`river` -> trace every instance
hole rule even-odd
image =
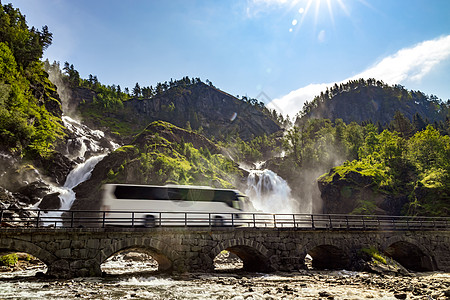
[[[44,266],[39,265],[21,270],[0,273],[0,299],[73,299],[77,298],[100,299],[450,299],[450,274],[437,272],[413,273],[407,276],[381,275],[363,272],[302,270],[289,273],[248,273],[237,270],[221,270],[216,273],[193,273],[165,275],[154,272],[154,263],[144,261],[136,262],[115,258],[102,266],[103,271],[108,274],[103,277],[78,278],[67,280],[59,280],[33,276],[38,271],[45,271]]]

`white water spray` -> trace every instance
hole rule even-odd
[[[273,171],[267,169],[263,170],[251,170],[247,180],[247,187],[246,194],[250,197],[250,201],[256,210],[268,213],[298,213],[298,206],[295,200],[291,195],[291,190],[287,182]]]

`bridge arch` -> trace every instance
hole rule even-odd
[[[238,256],[242,260],[243,264],[243,269],[247,271],[251,271],[262,272],[272,271],[269,258],[270,254],[268,249],[261,244],[252,240],[239,238],[237,239],[231,239],[225,240],[219,243],[216,247],[212,249],[211,254],[211,260],[213,260],[221,251],[226,250]]]
[[[129,238],[121,240],[115,242],[102,250],[96,258],[100,266],[104,262],[110,257],[121,252],[128,251],[134,251],[142,252],[148,254],[154,258],[158,263],[158,270],[163,271],[167,271],[172,269],[172,263],[175,256],[173,252],[169,246],[163,242],[159,240],[148,238],[137,239],[135,238]]]
[[[342,245],[337,244],[325,239],[322,239],[318,241],[311,241],[305,245],[303,245],[301,251],[303,259],[305,260],[308,254],[312,259],[312,267],[319,269],[344,269],[349,267],[351,262],[348,248]]]
[[[29,254],[39,259],[49,267],[52,263],[58,260],[56,256],[44,249],[30,242],[22,240],[15,239],[1,238],[0,241],[0,250],[11,251],[24,252]]]
[[[383,244],[382,248],[385,255],[390,257],[397,261],[404,267],[410,270],[415,271],[434,271],[438,269],[434,256],[430,250],[424,245],[416,240],[406,236],[396,236],[387,239]]]

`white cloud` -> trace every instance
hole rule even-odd
[[[347,78],[336,83],[342,83],[353,79],[366,78],[374,78],[378,80],[382,80],[386,83],[391,84],[400,84],[406,82],[419,81],[433,69],[439,63],[450,58],[450,35],[422,42],[412,47],[399,50],[398,52],[383,59],[378,62],[373,66],[362,72],[354,76]],[[273,100],[272,107],[276,107],[284,115],[290,114],[291,117],[301,110],[305,101],[310,101],[322,91],[335,84],[329,83],[311,84],[293,91],[284,96]]]

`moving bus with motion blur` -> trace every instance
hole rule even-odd
[[[142,226],[146,227],[167,226],[233,226],[238,225],[244,203],[249,200],[247,196],[236,190],[228,189],[220,189],[202,186],[191,186],[169,185],[164,186],[148,185],[114,184],[105,184],[103,188],[102,207],[105,217],[105,226]]]

